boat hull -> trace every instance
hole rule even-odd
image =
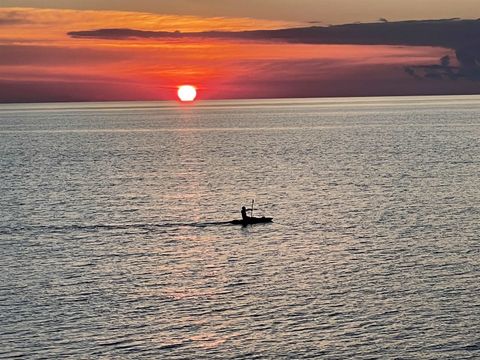
[[[234,220],[230,222],[231,224],[238,225],[246,225],[262,223],[268,223],[272,222],[273,218],[263,217],[258,218],[254,217],[253,218],[249,218],[245,220]]]

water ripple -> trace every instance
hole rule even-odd
[[[274,358],[369,359],[376,358],[475,359],[480,356],[479,325],[480,192],[479,174],[480,132],[478,99],[426,98],[343,100],[292,100],[287,104],[265,101],[252,105],[204,106],[183,111],[176,107],[119,109],[107,104],[98,109],[86,105],[75,111],[61,106],[22,110],[21,105],[0,112],[0,189],[2,196],[0,211],[0,320],[1,358],[157,358],[180,359],[213,358],[257,359]],[[274,224],[246,227],[229,225],[228,221],[239,218],[240,205],[249,205],[255,197],[255,214],[275,217]]]

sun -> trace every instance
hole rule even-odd
[[[195,100],[197,93],[196,89],[194,86],[190,85],[183,85],[178,87],[178,92],[177,90],[178,98],[183,102],[190,102],[194,100]]]

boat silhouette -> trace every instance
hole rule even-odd
[[[231,224],[238,225],[242,225],[246,226],[246,225],[262,223],[271,223],[273,219],[274,218],[268,217],[246,217],[248,218],[238,220],[234,220],[230,222]]]
[[[262,217],[255,217],[253,216],[254,206],[254,200],[252,200],[252,204],[250,209],[246,209],[246,207],[242,205],[241,215],[242,213],[242,219],[240,220],[234,220],[230,222],[231,224],[240,225],[246,225],[262,223],[268,223],[272,222],[273,218],[264,216]],[[251,211],[251,216],[247,216],[247,211]]]

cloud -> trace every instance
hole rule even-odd
[[[240,19],[233,22],[227,19],[198,19],[111,12],[80,12],[49,10],[23,10],[7,16],[0,8],[0,18],[6,21],[18,21],[17,25],[3,27],[0,49],[0,102],[30,101],[174,99],[177,84],[188,83],[198,84],[203,99],[227,98],[341,96],[444,94],[462,94],[478,92],[480,82],[464,81],[477,77],[479,64],[475,41],[480,38],[471,31],[480,23],[473,21],[447,20],[392,23],[356,24],[294,28],[290,23],[275,27],[272,23],[258,24]],[[64,36],[71,29],[98,29],[69,32],[70,38]]]
[[[0,79],[0,103],[37,102],[77,101],[136,100],[158,100],[159,94],[148,87],[135,84],[128,84],[128,87],[118,85],[127,85],[116,82],[99,79],[88,81],[84,81],[80,79],[68,81],[62,80],[8,80]]]
[[[21,12],[14,10],[8,10],[0,12],[0,26],[5,26],[23,24],[30,23],[30,22]]]
[[[20,45],[4,45],[0,44],[0,52],[2,55],[0,58],[0,66],[23,66],[28,65],[57,66],[80,65],[106,63],[128,59],[129,57],[128,53],[115,52],[107,49],[73,48],[54,46]]]
[[[377,96],[471,94],[478,93],[478,84],[471,82],[467,83],[454,81],[446,82],[439,86],[436,81],[418,81],[401,73],[402,67],[386,64],[361,64],[353,66],[349,63],[340,63],[336,61],[299,61],[279,60],[277,61],[264,61],[244,64],[245,70],[240,72],[239,76],[221,85],[222,93],[229,97],[235,98],[248,96],[252,98],[281,98],[304,97],[324,97]]]
[[[42,27],[49,26],[66,31],[77,27],[89,29],[125,27],[146,30],[156,30],[160,28],[166,31],[206,31],[211,30],[236,31],[254,29],[274,29],[282,27],[298,26],[298,22],[285,21],[263,20],[251,18],[226,17],[205,17],[190,15],[176,15],[131,11],[95,10],[82,10],[47,8],[29,8],[19,7],[5,8],[0,5],[0,22],[12,24],[20,23],[40,26],[36,30]]]
[[[424,46],[448,48],[454,50],[460,68],[453,67],[445,63],[448,60],[444,56],[439,64],[408,66],[404,70],[409,74],[417,78],[446,79],[463,78],[473,80],[480,80],[480,20],[463,20],[453,19],[389,22],[382,19],[381,22],[338,25],[330,26],[316,26],[297,28],[287,28],[272,30],[224,31],[187,32],[147,31],[128,29],[104,29],[68,32],[68,35],[75,38],[114,39],[119,40],[147,38],[151,39],[182,38],[204,38],[284,42],[298,44],[337,44],[370,45]]]
[[[466,46],[462,48],[456,50],[456,56],[461,66],[460,73],[459,75],[469,79],[480,80],[480,43],[478,43],[473,46]]]
[[[287,28],[272,30],[222,31],[184,32],[148,31],[124,28],[120,29],[104,29],[68,32],[68,35],[78,38],[110,38],[122,39],[139,38],[192,37],[220,38],[232,39],[277,41],[308,44],[346,44],[369,45],[437,46],[451,48],[456,48],[461,45],[468,44],[480,36],[480,21],[474,20],[465,20],[448,19],[442,20],[405,21],[397,22],[363,23],[328,26],[319,26]]]
[[[480,48],[472,45],[472,46],[456,50],[456,59],[459,65],[457,66],[451,65],[451,60],[448,55],[441,57],[438,64],[420,65],[411,65],[405,67],[405,72],[413,77],[417,79],[432,79],[443,80],[447,79],[452,80],[465,79],[473,81],[480,81]]]
[[[185,37],[185,35],[179,32],[155,31],[151,31],[128,29],[124,29],[118,28],[116,29],[102,29],[90,31],[73,31],[68,33],[68,35],[74,38],[85,38],[100,39],[121,40],[141,38],[150,39],[154,38],[158,39],[165,38],[178,38]]]
[[[406,66],[404,69],[407,74],[415,78],[416,79],[421,79],[422,77],[417,74],[415,70],[412,66]]]

